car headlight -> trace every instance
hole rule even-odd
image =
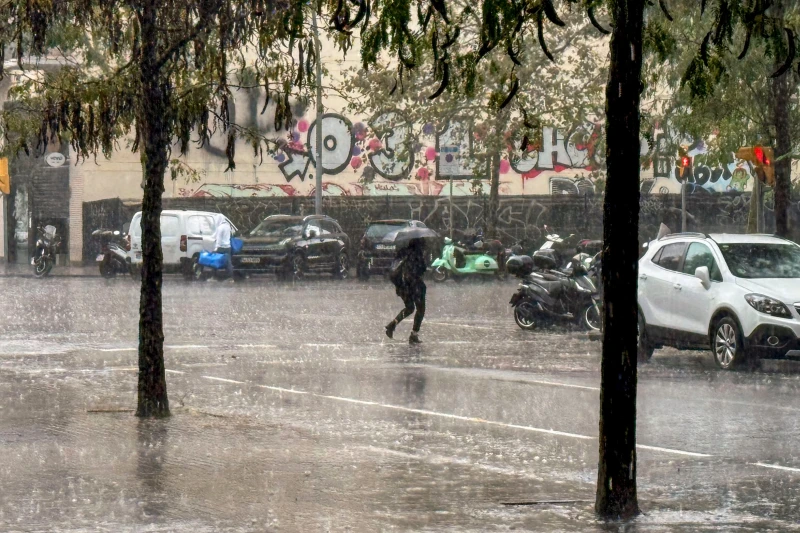
[[[785,318],[791,318],[791,314],[789,310],[782,302],[764,295],[754,293],[745,295],[746,301],[755,309],[760,312],[773,316]]]

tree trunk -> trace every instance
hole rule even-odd
[[[775,130],[775,158],[780,160],[773,162],[775,175],[774,196],[774,210],[776,230],[776,234],[783,237],[789,237],[789,224],[788,220],[790,199],[791,179],[791,157],[779,158],[792,151],[792,140],[789,107],[794,75],[793,69],[790,69],[780,77],[772,78],[772,113]],[[779,10],[784,7],[780,1],[778,6]],[[783,11],[779,15],[783,17]]]
[[[142,91],[138,125],[141,137],[144,186],[141,223],[143,260],[140,302],[138,400],[136,415],[142,417],[164,417],[170,415],[166,384],[163,346],[164,342],[161,287],[163,259],[162,255],[160,219],[164,186],[164,175],[168,162],[168,146],[170,139],[166,122],[169,97],[168,83],[162,79],[158,62],[157,0],[144,0],[140,17],[142,50],[140,60],[140,80]]]
[[[601,375],[598,479],[595,511],[601,518],[626,518],[639,514],[636,485],[637,322],[638,243],[640,132],[640,104],[644,2],[640,0],[611,0],[608,7],[614,24],[610,45],[610,65],[606,96],[607,180],[604,205],[604,248],[603,259],[604,321]]]
[[[487,226],[486,237],[489,239],[498,239],[497,231],[497,227],[499,211],[499,185],[500,175],[499,171],[500,161],[500,155],[497,151],[490,159],[490,188],[489,203],[487,217]]]

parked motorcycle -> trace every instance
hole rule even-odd
[[[96,239],[100,242],[101,249],[96,258],[101,276],[108,279],[113,278],[119,273],[126,274],[129,272],[129,263],[128,254],[126,250],[126,237],[128,226],[126,222],[122,232],[103,229],[99,229],[92,232],[92,237]]]
[[[520,329],[531,330],[551,321],[572,322],[586,330],[599,330],[601,326],[601,306],[600,295],[595,285],[589,277],[588,272],[578,257],[573,258],[570,272],[566,273],[556,270],[556,263],[551,254],[537,252],[532,256],[512,256],[507,263],[507,271],[521,279],[519,289],[510,302],[514,309],[514,318]]]
[[[437,282],[442,282],[451,277],[457,282],[468,276],[500,276],[504,274],[500,267],[496,256],[483,249],[483,244],[479,241],[474,244],[474,249],[468,249],[456,246],[450,238],[445,238],[441,257],[432,262],[433,279]]]
[[[43,227],[39,226],[37,229],[38,236],[34,253],[31,259],[31,264],[34,268],[34,277],[41,278],[47,276],[51,271],[55,263],[58,248],[61,243],[61,237],[56,235],[56,226],[48,225]]]

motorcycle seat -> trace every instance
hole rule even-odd
[[[556,297],[560,292],[563,286],[562,281],[541,281],[537,280],[537,284],[541,286],[548,292],[551,297]]]

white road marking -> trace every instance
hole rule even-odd
[[[770,464],[758,462],[756,463],[748,463],[748,464],[761,467],[775,469],[779,470],[792,472],[796,473],[800,473],[800,468],[796,468]]]
[[[460,327],[464,327],[472,329],[478,329],[496,331],[500,331],[505,330],[511,328],[501,327],[477,326],[476,325],[466,324],[452,323],[432,321],[426,321],[425,324],[445,326]]]
[[[283,392],[301,395],[310,394],[305,391],[296,390],[294,389],[289,389],[278,387],[263,385],[255,385],[258,387],[279,392]]]
[[[681,450],[658,447],[654,446],[637,444],[637,448],[642,449],[650,450],[689,456],[694,457],[712,457],[712,455],[702,453],[685,451]]]
[[[95,348],[99,351],[104,352],[125,352],[138,351],[138,348],[134,347],[127,347],[123,348]]]
[[[376,407],[440,418],[449,419],[520,430],[549,435],[585,440],[597,440],[596,437],[551,429],[505,423],[478,418],[400,406],[350,398],[319,394],[295,389],[287,389],[268,385],[254,384],[258,387],[275,391],[301,395],[307,395],[318,398]],[[637,448],[653,451],[698,457],[712,457],[712,455],[681,450],[637,444]],[[202,376],[203,378],[213,380],[238,384],[247,384],[244,382],[210,376]]]
[[[125,367],[109,366],[104,368],[107,370],[114,371],[138,371],[138,367]]]
[[[217,381],[236,384],[245,384],[245,382],[216,377],[212,376],[201,376],[202,378]]]
[[[237,348],[249,349],[247,348],[260,348],[273,349],[278,347],[276,345],[266,344],[238,344],[234,346]]]
[[[307,344],[303,344],[300,346],[307,347],[312,347],[319,348],[321,347],[326,348],[330,347],[334,348],[343,347],[344,345],[345,344],[337,343],[305,343]]]
[[[185,374],[185,372],[181,371],[174,370],[168,369],[167,369],[164,371],[168,373],[181,374]]]
[[[210,347],[206,345],[165,345],[164,348],[174,350],[195,349],[206,349]]]

